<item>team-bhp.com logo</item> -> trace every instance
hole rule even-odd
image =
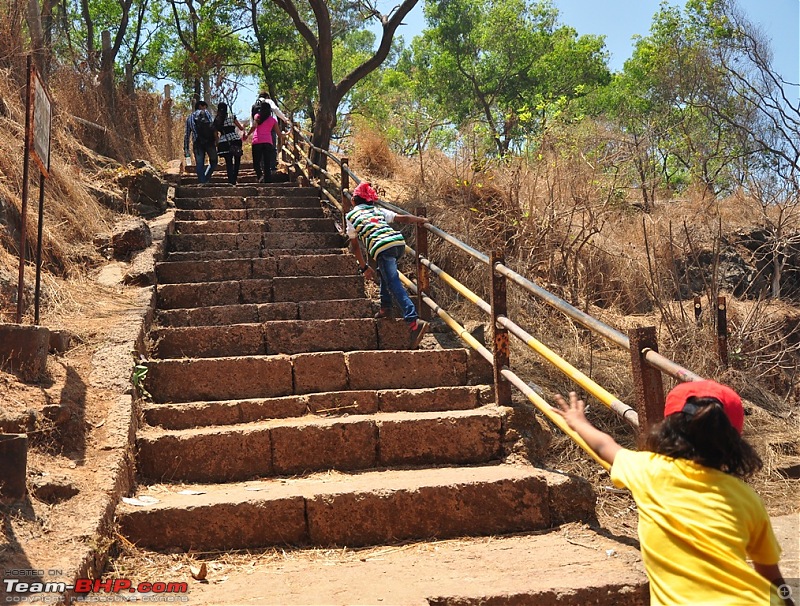
[[[26,570],[22,571],[6,571],[7,574],[13,572],[18,576],[30,578],[4,578],[5,603],[56,603],[62,600],[61,596],[69,592],[77,594],[70,602],[109,602],[134,600],[144,602],[188,602],[188,584],[184,582],[141,582],[137,583],[125,578],[104,580],[100,579],[78,578],[72,585],[64,582],[42,581],[38,580],[44,576],[44,571]]]

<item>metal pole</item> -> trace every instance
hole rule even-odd
[[[496,251],[491,254],[490,270],[492,291],[491,298],[493,349],[493,367],[495,398],[495,403],[499,406],[511,406],[511,384],[501,375],[503,368],[510,367],[510,349],[509,338],[507,329],[500,325],[498,321],[500,316],[507,317],[507,286],[506,279],[494,270],[497,263],[504,264],[504,253]]]
[[[40,317],[40,286],[41,278],[42,256],[43,230],[44,214],[43,210],[45,196],[44,196],[46,180],[44,174],[40,172],[39,191],[39,205],[37,243],[36,260],[36,271],[35,286],[34,307],[35,311],[34,318],[34,324],[38,326]]]
[[[648,351],[658,351],[655,327],[642,327],[629,330],[628,335],[631,345],[630,350],[634,388],[636,397],[636,405],[640,431],[639,440],[641,446],[651,427],[663,419],[664,401],[664,395],[663,382],[660,370],[654,368],[647,363],[645,357]]]
[[[431,311],[429,307],[424,304],[424,297],[431,294],[430,289],[430,277],[429,268],[421,262],[421,258],[428,258],[428,233],[423,224],[416,224],[416,260],[418,289],[417,296],[417,309],[420,317],[426,321],[430,321],[431,317]],[[416,207],[415,212],[416,216],[427,217],[427,207]]]
[[[23,164],[23,176],[20,227],[18,294],[16,323],[21,325],[24,306],[24,271],[26,254],[27,212],[27,207],[29,172],[31,137],[30,138],[32,95],[32,57],[28,54],[27,61],[26,107]]]
[[[727,368],[729,364],[727,337],[728,333],[727,324],[727,311],[726,298],[723,296],[719,296],[717,302],[717,346],[719,358],[722,365]]]

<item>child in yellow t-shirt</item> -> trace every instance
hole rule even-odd
[[[712,381],[680,383],[667,396],[663,421],[654,427],[647,439],[646,450],[638,452],[624,449],[610,436],[592,426],[585,417],[583,402],[571,391],[569,404],[560,396],[555,397],[560,409],[555,409],[600,457],[612,465],[610,473],[613,484],[630,489],[638,509],[640,547],[650,584],[651,604],[655,606],[719,606],[794,605],[779,568],[780,550],[761,498],[741,480],[762,468],[760,457],[741,436],[744,414],[740,397],[732,389]],[[752,568],[746,563],[749,557],[753,562]]]

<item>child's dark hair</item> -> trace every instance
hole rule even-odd
[[[695,406],[695,413],[680,412],[667,416],[662,422],[655,426],[647,438],[646,445],[647,450],[673,458],[688,459],[704,466],[716,469],[741,478],[748,477],[761,469],[764,465],[759,456],[748,442],[743,439],[729,421],[719,401],[715,397],[689,397],[686,403]]]
[[[355,207],[357,205],[368,204],[372,205],[373,203],[358,195],[353,195],[352,198],[352,203]]]

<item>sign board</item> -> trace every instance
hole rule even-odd
[[[34,157],[43,175],[48,177],[50,162],[51,109],[51,102],[46,89],[36,69],[32,68],[32,123],[32,138]]]

